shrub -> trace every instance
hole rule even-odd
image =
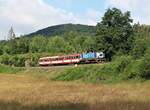
[[[119,56],[121,57],[117,57],[114,62],[115,66],[116,65],[115,69],[117,73],[121,73],[124,72],[125,68],[129,65],[127,64],[130,64],[132,60],[132,57],[130,56]]]
[[[146,53],[143,58],[142,58],[138,60],[132,60],[125,69],[124,72],[123,78],[127,79],[131,79],[135,78],[142,79],[140,78],[145,79],[150,79],[150,50],[149,48],[146,52]]]
[[[121,74],[120,78],[121,76],[121,79],[127,80],[131,79],[140,78],[139,75],[140,72],[139,71],[140,67],[139,69],[141,62],[141,60],[132,60],[127,66],[124,70],[123,74]]]
[[[7,54],[5,54],[1,56],[0,59],[0,63],[2,64],[9,65],[10,64],[9,59],[10,56]]]
[[[30,60],[31,66],[37,66],[40,54],[26,54],[12,55],[5,54],[1,56],[0,57],[0,62],[1,64],[13,66],[18,67],[24,67],[25,65],[26,60]]]
[[[134,59],[139,59],[144,56],[147,50],[150,46],[150,39],[146,39],[142,38],[144,39],[139,38],[141,39],[136,39],[134,43],[134,46],[131,52],[132,55]]]
[[[140,75],[139,73],[140,77],[141,77],[145,79],[150,79],[150,51],[148,52],[147,52],[141,62],[140,67]]]

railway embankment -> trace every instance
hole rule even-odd
[[[26,67],[28,68],[22,67],[12,67],[1,65],[0,68],[0,73],[22,74],[28,74],[38,78],[45,78],[49,80],[56,81],[79,81],[93,83],[110,83],[126,81],[148,81],[149,79],[149,67],[148,57],[144,57],[143,59],[139,60],[133,60],[132,57],[128,56],[122,56],[120,57],[116,57],[118,58],[113,61],[108,63],[98,64],[70,65],[59,66],[41,67]]]

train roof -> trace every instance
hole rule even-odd
[[[45,59],[53,59],[62,57],[75,56],[79,56],[81,54],[73,54],[69,55],[57,56],[48,57],[44,57],[40,58],[40,60]]]
[[[43,57],[39,59],[50,59],[55,58],[59,58],[59,56],[54,56],[50,57]]]

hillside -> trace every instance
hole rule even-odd
[[[63,25],[58,25],[45,28],[32,33],[27,35],[28,36],[35,36],[37,35],[50,36],[62,35],[67,32],[74,31],[79,32],[77,33],[82,33],[94,35],[96,31],[95,26],[91,26],[78,24],[61,24]]]

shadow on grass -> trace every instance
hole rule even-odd
[[[66,103],[68,104],[64,103],[60,104],[59,103],[54,105],[55,104],[40,105],[29,105],[27,106],[26,104],[26,106],[20,103],[16,102],[4,102],[0,101],[0,110],[86,110],[88,109],[86,104],[80,104]]]
[[[150,102],[141,102],[135,101],[137,102],[129,101],[121,101],[115,100],[117,101],[111,101],[98,103],[92,104],[74,103],[76,104],[72,103],[65,103],[59,104],[59,103],[56,105],[51,104],[45,105],[33,105],[27,106],[20,104],[22,103],[12,102],[4,102],[0,101],[0,110],[150,110]]]

